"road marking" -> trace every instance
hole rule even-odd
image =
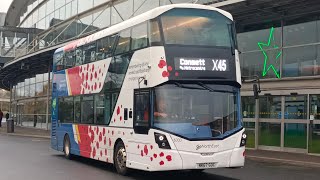
[[[40,142],[45,140],[35,139],[30,140],[34,142]]]
[[[320,167],[320,163],[309,162],[301,161],[297,161],[284,159],[274,158],[267,157],[253,156],[247,156],[249,155],[245,156],[248,157],[250,159],[257,159],[268,160],[275,161],[292,164],[295,165],[304,165],[316,167]]]

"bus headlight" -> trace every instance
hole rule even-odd
[[[247,135],[244,133],[243,132],[240,143],[240,147],[247,145],[246,144],[247,139]]]
[[[167,139],[165,135],[158,133],[154,133],[155,137],[155,141],[158,145],[159,148],[166,149],[171,149],[171,148]]]

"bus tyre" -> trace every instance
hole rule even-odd
[[[122,141],[121,141],[119,142],[118,142],[115,149],[114,158],[114,162],[115,168],[117,172],[118,173],[122,175],[127,175],[129,170],[128,169],[126,166],[127,155],[126,154],[126,150]]]
[[[71,145],[70,140],[68,135],[66,135],[64,139],[64,144],[63,149],[64,147],[63,152],[64,150],[64,156],[68,159],[72,159],[71,149]]]

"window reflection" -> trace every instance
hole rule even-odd
[[[25,86],[25,97],[30,97],[30,86],[28,85],[29,86]]]
[[[73,97],[70,97],[66,98],[59,98],[59,119],[61,122],[68,123],[72,123],[73,121]]]
[[[76,123],[80,123],[81,121],[81,107],[80,100],[80,96],[76,96],[78,97],[74,97],[74,122]]]
[[[284,42],[284,46],[292,46],[296,45],[313,43],[318,42],[317,33],[317,25],[316,21],[312,21],[314,22],[309,22],[297,24],[286,26],[284,26],[283,35]]]
[[[84,46],[83,47],[83,53],[84,63],[86,64],[92,62],[96,60],[95,53],[96,55],[96,43],[90,43],[92,44],[88,44]]]
[[[43,95],[47,95],[48,89],[49,89],[49,85],[48,81],[45,81],[43,84]]]
[[[127,30],[125,30],[120,33],[120,38],[119,36],[118,44],[115,51],[115,54],[119,54],[127,52],[130,50],[131,33],[130,31],[132,30],[129,29]]]
[[[43,90],[43,82],[39,82],[41,83],[37,83],[36,86],[36,96],[39,96],[44,95]]]
[[[255,101],[254,97],[250,97],[252,96],[248,97],[241,97],[242,110],[242,114],[243,118],[255,118]]]
[[[39,114],[46,114],[46,110],[47,104],[45,99],[41,100],[38,100],[34,103],[36,103],[36,112]]]
[[[173,9],[161,15],[161,20],[163,29],[164,39],[166,44],[194,45],[203,46],[231,47],[230,32],[230,28],[232,24],[232,21],[219,13],[212,11],[193,9],[195,10],[185,9]]]
[[[93,96],[87,96],[83,97],[80,98],[82,98],[81,105],[81,123],[88,124],[90,124],[94,122],[94,111]]]
[[[128,68],[129,63],[132,56],[132,54],[123,54],[125,55],[121,55],[114,57],[113,61],[111,63],[109,70],[113,71],[113,73],[115,74],[111,75],[111,81],[113,82],[112,87],[114,89],[121,88],[123,81],[125,77],[126,72]]]
[[[267,43],[269,38],[270,32],[271,27],[274,27],[273,36],[274,34],[274,40],[272,45],[277,45],[279,48],[281,45],[281,27],[279,27],[269,26],[268,28],[260,30],[246,32],[242,33],[238,33],[237,36],[238,40],[239,50],[244,52],[248,51],[252,51],[255,50],[260,51],[259,46],[256,44],[259,42],[265,42]],[[264,47],[267,49],[270,49],[274,47],[272,46],[268,47]]]
[[[97,41],[97,45],[96,56],[97,60],[100,60],[105,59],[111,56],[112,50],[113,50],[116,38],[116,35],[111,36],[107,37],[101,39]]]
[[[131,48],[133,50],[143,48],[148,46],[148,40],[147,27],[147,23],[143,23],[143,24],[133,27],[132,32],[132,36],[131,34],[132,39]]]
[[[306,114],[307,108],[307,96],[305,95],[300,95],[298,96],[286,96],[285,99],[285,111],[284,118],[287,119],[306,119],[307,117],[307,112]]]
[[[318,73],[318,68],[317,68],[319,63],[317,63],[317,46],[303,46],[305,47],[300,47],[284,49],[283,52],[283,77],[289,77],[306,76],[317,75]]]
[[[279,96],[263,96],[259,99],[260,106],[259,104],[260,109],[260,113],[259,117],[262,118],[266,118],[281,119],[281,97]]]
[[[35,84],[31,84],[30,87],[30,96],[33,97],[35,96]]]
[[[96,117],[95,123],[98,124],[106,124],[104,116],[105,100],[104,94],[100,94],[102,95],[96,95],[95,98],[95,119]]]
[[[320,118],[320,95],[310,95],[310,120],[314,120],[315,119],[319,120]]]

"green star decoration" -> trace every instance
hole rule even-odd
[[[280,78],[280,74],[279,73],[275,68],[273,64],[270,64],[267,68],[267,63],[269,59],[270,59],[266,53],[266,52],[263,48],[263,46],[268,47],[270,47],[271,46],[271,41],[273,42],[272,44],[274,44],[273,47],[274,49],[279,48],[279,47],[275,45],[274,41],[274,28],[272,27],[270,31],[269,39],[267,45],[266,43],[258,42],[258,45],[264,56],[264,61],[263,76],[266,76],[267,72],[271,69],[273,70],[277,78]],[[280,50],[275,59],[276,61],[280,56],[282,52],[281,51],[281,50]]]

